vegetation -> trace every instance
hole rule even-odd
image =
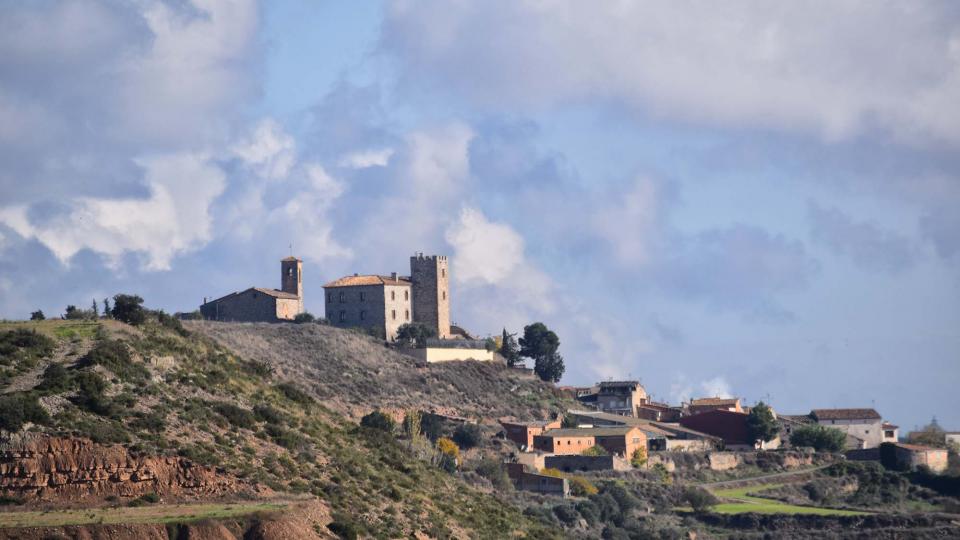
[[[807,514],[841,516],[850,515],[865,515],[865,512],[808,506],[803,506],[788,504],[774,499],[758,497],[751,494],[779,486],[771,484],[714,491],[715,496],[735,501],[713,504],[712,511],[724,514],[753,513],[766,514]]]
[[[816,424],[809,424],[794,429],[790,437],[790,442],[793,447],[811,447],[820,452],[838,452],[844,449],[846,435],[840,430]]]
[[[522,363],[520,354],[520,350],[514,334],[508,333],[504,327],[502,334],[498,351],[501,356],[503,356],[506,362],[509,367],[514,367]]]
[[[430,326],[420,323],[405,323],[399,327],[394,342],[400,345],[411,347],[424,348],[428,339],[433,338],[437,336],[436,330]]]
[[[361,420],[360,425],[368,428],[375,429],[391,433],[395,430],[396,424],[393,418],[379,410],[376,410],[364,416]]]
[[[146,311],[143,306],[144,299],[139,296],[123,294],[118,294],[113,297],[114,303],[111,313],[113,318],[131,325],[142,325],[146,320]]]
[[[309,323],[315,322],[316,319],[314,315],[309,312],[305,311],[295,315],[294,322],[298,324]]]
[[[30,318],[31,321],[41,321],[46,319],[46,318],[42,310],[39,310],[32,312]]]
[[[20,430],[26,422],[31,422],[41,424],[49,423],[50,419],[46,411],[39,405],[36,395],[29,393],[14,393],[0,396],[0,430],[16,432]]]
[[[558,382],[564,373],[565,369],[562,357],[558,352],[560,342],[558,336],[547,328],[543,323],[538,322],[524,327],[524,336],[519,339],[520,350],[519,355],[530,358],[535,361],[534,371],[541,380],[552,382]]]
[[[648,459],[648,455],[646,447],[641,446],[636,449],[631,456],[630,462],[633,467],[638,468],[642,467],[647,464]]]
[[[581,454],[585,456],[608,456],[609,454],[601,445],[595,445],[584,450]]]
[[[479,425],[471,423],[464,423],[455,428],[452,439],[461,449],[470,449],[481,445],[483,441],[483,434]]]
[[[779,431],[779,426],[770,407],[761,400],[758,404],[752,407],[746,421],[748,432],[752,440],[756,441],[765,442],[773,440],[777,435]]]
[[[130,352],[124,343],[109,339],[105,339],[98,342],[78,363],[78,367],[102,366],[122,380],[129,382],[136,382],[143,381],[149,377],[149,372],[143,364],[132,359]]]
[[[685,489],[683,496],[684,500],[689,504],[694,511],[700,513],[708,511],[712,507],[720,502],[713,494],[702,488],[695,486],[691,486]]]
[[[503,464],[500,460],[491,458],[484,458],[475,466],[475,472],[480,476],[489,480],[495,489],[502,491],[509,491],[513,489],[513,485],[509,478],[507,471]]]

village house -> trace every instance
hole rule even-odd
[[[637,448],[646,448],[646,437],[641,430],[633,426],[620,426],[618,427],[585,428],[553,429],[534,437],[533,446],[537,450],[557,455],[568,454],[580,454],[594,446],[600,446],[609,453],[623,457],[629,458]]]
[[[388,275],[364,275],[356,274],[340,278],[324,285],[325,295],[325,315],[331,325],[342,327],[356,327],[368,329],[387,340],[394,340],[400,325],[413,322],[420,323],[432,328],[441,340],[451,337],[449,285],[449,268],[447,256],[425,256],[421,253],[410,257],[410,276],[400,276],[395,272]]]
[[[708,398],[691,399],[687,407],[688,415],[694,415],[715,410],[721,410],[733,412],[744,412],[739,398],[732,398],[710,397]]]
[[[661,422],[676,422],[683,414],[683,408],[672,406],[668,404],[649,401],[637,406],[637,417],[644,419]]]
[[[281,260],[281,290],[253,287],[209,301],[205,298],[200,310],[202,317],[207,320],[251,322],[268,322],[293,321],[299,313],[304,313],[302,271],[302,260],[291,256]]]
[[[683,427],[676,423],[659,422],[597,411],[572,410],[567,413],[566,417],[577,422],[579,427],[626,426],[631,426],[639,428],[647,438],[648,449],[652,451],[705,451],[717,448],[723,442],[717,437]]]
[[[647,402],[647,393],[639,381],[605,381],[600,383],[596,396],[597,408],[602,411],[627,416],[636,416],[636,407]]]
[[[884,430],[881,416],[877,411],[871,408],[860,408],[858,409],[816,409],[810,412],[810,417],[818,424],[838,429],[860,441],[860,448],[864,449],[875,448],[884,442],[895,442],[897,433],[895,428],[891,430]],[[886,437],[885,431],[892,431],[891,437]]]
[[[508,476],[513,482],[516,489],[563,497],[567,497],[570,490],[568,480],[564,478],[546,475],[527,471],[524,465],[517,463],[505,463]]]
[[[532,449],[535,436],[542,434],[545,430],[558,429],[561,427],[561,421],[559,420],[546,421],[518,422],[501,420],[500,423],[504,430],[505,437],[514,442],[523,449]]]
[[[781,443],[778,435],[773,441],[757,442],[751,437],[747,425],[748,414],[720,409],[715,409],[679,419],[680,424],[685,427],[721,438],[726,449],[733,450],[777,449]]]
[[[894,443],[896,461],[901,467],[911,470],[921,466],[926,466],[933,472],[940,473],[947,469],[948,465],[948,450],[941,448],[935,448],[921,445],[901,443]]]

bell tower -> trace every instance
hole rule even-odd
[[[302,273],[302,260],[292,256],[281,259],[281,291],[296,295],[299,300],[299,312],[303,312],[303,296]]]

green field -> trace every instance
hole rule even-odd
[[[711,508],[713,512],[727,514],[747,513],[749,512],[769,514],[809,514],[838,516],[865,515],[865,512],[817,507],[792,505],[775,500],[749,495],[763,490],[777,487],[781,484],[764,484],[755,486],[718,490],[713,491],[714,495],[724,501]]]
[[[278,502],[245,502],[241,503],[153,505],[137,507],[121,507],[63,510],[12,512],[0,512],[0,528],[19,527],[53,527],[69,525],[135,523],[181,523],[205,519],[220,519],[248,515],[260,512],[276,512],[285,509],[290,503]]]
[[[73,320],[50,319],[43,321],[0,321],[0,332],[22,328],[30,329],[46,335],[52,338],[58,338],[62,340],[68,340],[74,338],[93,338],[101,324],[99,321],[87,320]]]

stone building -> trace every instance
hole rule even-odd
[[[744,412],[739,398],[730,398],[711,397],[703,398],[691,399],[687,407],[688,414],[693,415],[715,410],[723,410],[733,412]]]
[[[304,311],[303,301],[302,260],[291,256],[281,260],[281,290],[253,287],[209,301],[205,298],[200,310],[204,319],[224,321],[274,322],[291,320]]]
[[[911,470],[921,466],[925,466],[935,473],[940,473],[948,468],[948,450],[940,448],[935,448],[921,445],[901,443],[894,443],[894,453],[897,463],[905,469]]]
[[[814,421],[822,425],[838,429],[862,442],[859,446],[864,449],[875,448],[885,441],[882,418],[877,411],[871,408],[863,408],[861,409],[816,409],[810,412],[810,416]]]
[[[647,448],[647,439],[642,430],[635,426],[615,426],[608,427],[552,429],[534,437],[533,445],[535,449],[556,455],[582,454],[586,450],[595,446],[600,446],[610,454],[615,455],[629,459],[637,448]]]
[[[400,325],[411,322],[422,323],[434,329],[440,339],[450,338],[449,277],[448,260],[446,256],[416,254],[410,258],[410,276],[400,276],[393,272],[390,276],[356,274],[338,279],[324,285],[325,293],[325,316],[333,326],[366,328],[389,340],[394,339]]]
[[[606,412],[628,416],[636,416],[636,407],[647,402],[647,394],[643,386],[637,381],[604,381],[599,384],[596,401],[599,410]]]

